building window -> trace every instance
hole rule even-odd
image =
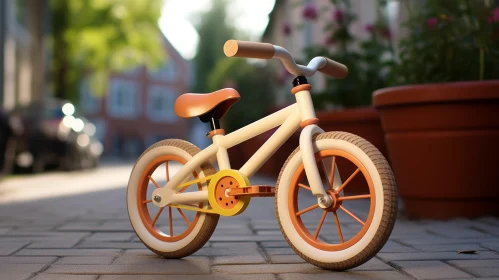
[[[157,80],[168,81],[173,81],[176,79],[177,73],[176,65],[172,59],[170,59],[166,64],[161,67],[151,74],[152,78]]]
[[[133,118],[139,115],[140,111],[140,97],[138,87],[136,83],[122,79],[112,79],[109,86],[108,99],[108,109],[109,115],[114,117],[125,118]]]
[[[92,93],[90,81],[87,77],[86,79],[85,79],[81,82],[80,87],[80,102],[81,108],[85,114],[90,114],[97,113],[100,109],[100,102],[99,104],[100,99],[98,98]]]
[[[173,92],[170,88],[161,86],[150,86],[148,90],[148,95],[147,112],[148,116],[152,121],[157,122],[174,122],[178,119],[174,111],[174,103],[177,95]]]

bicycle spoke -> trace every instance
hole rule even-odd
[[[145,204],[150,203],[153,201],[151,200],[146,200],[141,203]]]
[[[324,212],[319,223],[315,233],[314,235],[314,239],[317,239],[318,236],[325,219],[328,212],[326,211],[324,211]]]
[[[149,180],[151,180],[156,187],[157,188],[161,188],[157,182],[150,176],[148,176]]]
[[[351,212],[341,205],[340,208],[341,209],[347,214],[360,223],[360,224],[365,225],[365,222],[364,222],[359,218]]]
[[[303,184],[299,183],[298,186],[305,189],[309,191],[311,191],[311,188]]]
[[[337,190],[335,190],[336,193],[340,193],[346,186],[355,176],[356,175],[360,172],[360,168],[357,168],[355,172],[351,175],[350,176]]]
[[[155,217],[152,222],[151,227],[154,227],[155,224],[158,219],[164,208],[165,207],[161,207]]]
[[[339,219],[335,210],[334,212],[332,212],[334,216],[336,225],[338,232],[338,233],[340,240],[341,243],[344,243],[344,241],[342,233],[341,226],[339,222]]]
[[[170,236],[173,237],[173,227],[172,212],[172,207],[169,206],[169,224],[170,232]]]
[[[324,160],[321,160],[321,164],[327,180],[328,182],[329,190],[332,190],[333,188],[334,179],[335,169],[335,161],[336,157],[334,156],[332,156],[331,165],[331,170],[329,175],[328,172],[328,167],[330,166],[326,166],[324,163]],[[327,157],[326,159],[328,160]]]
[[[339,197],[338,200],[341,201],[347,200],[351,200],[364,199],[373,197],[370,195],[372,194],[368,194],[364,195],[360,195],[348,196]]]
[[[169,168],[168,161],[165,162],[166,176],[166,182],[170,181],[169,180]]]
[[[176,193],[182,193],[189,187],[191,186],[189,185],[190,186],[186,186],[182,188]]]
[[[190,223],[188,219],[180,208],[177,208],[178,211],[184,220],[187,224],[189,227],[190,225]]]
[[[299,216],[314,209],[319,207],[319,205],[317,204],[315,204],[302,210],[296,213],[296,216]]]

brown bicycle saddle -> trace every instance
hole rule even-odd
[[[211,111],[216,108],[217,111],[214,117],[218,119],[222,118],[227,112],[233,104],[235,104],[240,98],[240,94],[234,89],[230,88],[226,88],[214,92],[205,94],[188,93],[180,95],[175,102],[174,109],[175,113],[180,117],[185,118],[189,118],[201,116]]]

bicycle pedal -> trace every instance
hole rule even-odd
[[[274,186],[264,185],[259,185],[257,186],[249,186],[242,188],[230,188],[228,194],[230,196],[241,196],[260,197],[274,197],[275,193],[275,189]]]

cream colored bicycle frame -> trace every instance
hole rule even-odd
[[[250,179],[258,170],[293,133],[299,128],[302,121],[312,119],[316,117],[309,90],[304,90],[296,93],[296,103],[231,133],[227,135],[216,135],[212,137],[214,143],[197,154],[185,164],[165,186],[154,191],[152,197],[158,195],[162,198],[160,202],[153,201],[156,206],[163,207],[172,204],[184,204],[208,201],[208,190],[180,193],[176,193],[177,186],[184,182],[192,173],[196,169],[202,164],[215,156],[220,170],[231,169],[227,149],[228,149],[280,125],[276,132],[271,136],[238,171]],[[325,132],[316,125],[308,125],[301,131],[299,144],[306,174],[313,194],[319,198],[329,198],[325,192],[316,163],[312,138],[316,134]],[[334,184],[335,188],[341,184],[341,180],[338,174],[337,168],[335,168]],[[332,175],[330,164],[324,168],[328,178]]]

